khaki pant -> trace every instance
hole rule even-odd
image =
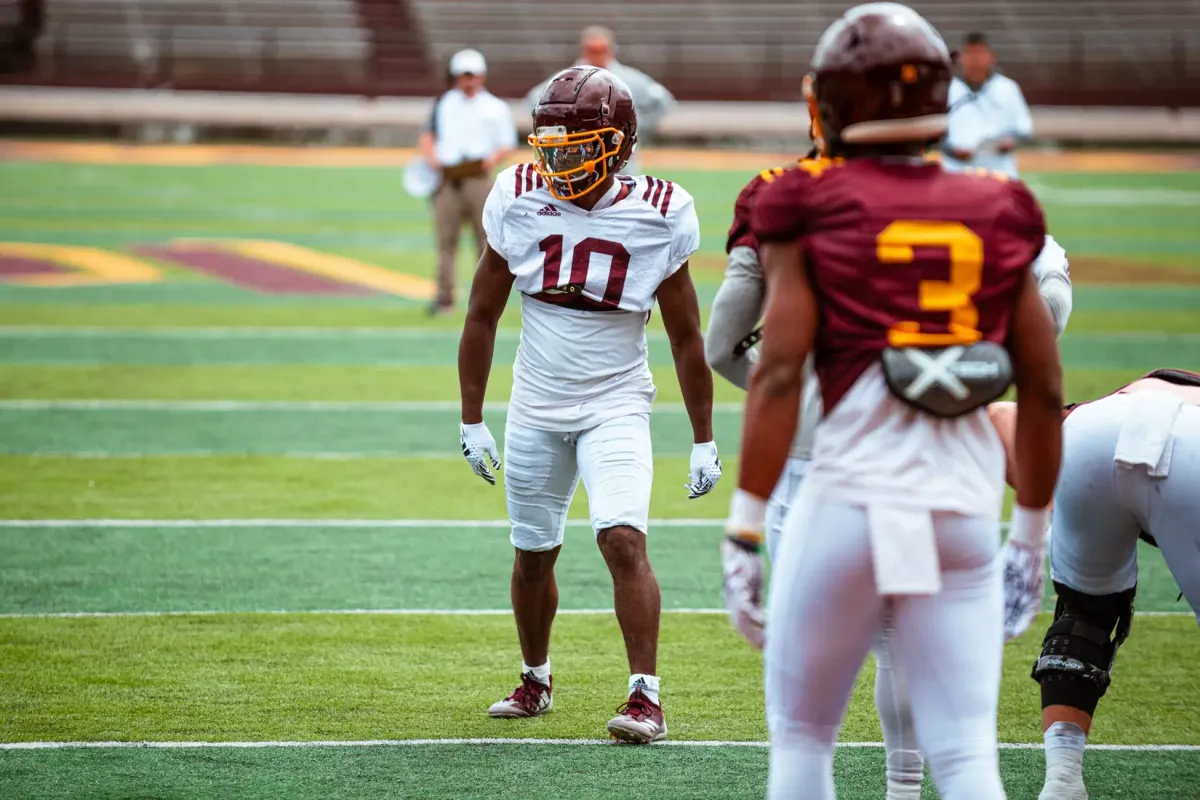
[[[483,209],[491,187],[491,176],[486,174],[475,177],[444,181],[435,194],[433,201],[434,224],[438,249],[436,302],[441,305],[450,305],[455,301],[456,261],[460,232],[464,222],[469,221],[473,227],[477,251],[480,255],[487,240],[482,223]]]

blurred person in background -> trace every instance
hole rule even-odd
[[[996,71],[994,55],[984,34],[976,32],[966,35],[959,57],[962,75],[954,78],[949,90],[949,127],[943,146],[945,168],[953,171],[971,167],[985,168],[1014,177],[1018,176],[1015,148],[1031,137],[1033,132],[1030,110],[1017,83]]]
[[[652,136],[662,118],[676,102],[670,91],[643,72],[620,62],[615,57],[616,45],[614,31],[602,26],[595,25],[586,27],[581,33],[579,57],[575,65],[589,65],[605,69],[613,73],[627,85],[632,95],[639,121],[639,130],[643,141]],[[549,83],[549,78],[528,92],[525,105],[531,110],[535,108],[542,93]],[[632,175],[640,174],[636,150],[621,172]]]
[[[486,240],[482,225],[483,208],[491,187],[493,168],[516,148],[517,134],[509,106],[484,88],[487,68],[484,57],[475,49],[456,52],[449,62],[449,76],[453,86],[436,100],[426,129],[422,131],[418,143],[419,155],[437,171],[437,185],[433,193],[432,205],[438,252],[436,295],[430,307],[431,315],[451,310],[455,301],[456,265],[459,237],[463,223],[469,221],[474,230],[477,253],[481,253]]]

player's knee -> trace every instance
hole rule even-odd
[[[1072,707],[1092,715],[1111,682],[1111,672],[1118,648],[1128,635],[1132,619],[1136,586],[1126,591],[1101,596],[1087,595],[1055,581],[1058,598],[1054,619],[1044,638],[1042,651],[1033,668],[1032,676],[1042,687],[1042,707],[1061,705]]]
[[[629,570],[638,568],[647,563],[646,538],[644,533],[630,526],[618,525],[599,530],[597,537],[597,542],[607,563],[612,570]]]
[[[513,573],[514,579],[523,584],[533,584],[546,581],[552,576],[558,548],[548,550],[538,551],[516,550]]]

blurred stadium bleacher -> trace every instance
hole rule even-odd
[[[35,64],[4,77],[5,83],[420,95],[438,91],[449,54],[463,46],[479,47],[492,65],[492,89],[503,96],[519,96],[547,74],[574,60],[577,34],[584,24],[606,24],[616,31],[622,59],[654,75],[684,100],[794,100],[819,32],[849,3],[820,0],[598,0],[583,5],[541,0],[0,0],[0,26],[18,5],[45,5]],[[1031,103],[1086,105],[1200,105],[1200,4],[1194,0],[1075,0],[1055,3],[1039,0],[916,0],[911,4],[934,23],[953,46],[969,29],[987,31],[1007,73],[1021,82]]]

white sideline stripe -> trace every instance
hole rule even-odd
[[[25,410],[130,410],[187,412],[276,411],[375,411],[460,413],[461,405],[458,401],[385,401],[381,402],[329,401],[191,400],[115,399],[75,399],[53,400],[25,399],[0,399],[0,409]],[[687,412],[684,403],[654,403],[653,412],[674,413]],[[744,403],[713,403],[714,412],[741,413]],[[488,402],[484,404],[484,411],[507,411],[508,402]]]
[[[449,519],[264,519],[0,519],[0,528],[254,528],[259,527],[292,528],[324,527],[333,528],[508,528],[512,523],[506,519],[455,520]],[[719,527],[724,525],[725,519],[705,518],[674,518],[670,519],[649,519],[648,524],[653,527]],[[568,519],[567,527],[592,527],[589,519]]]
[[[125,611],[0,613],[0,619],[69,619],[190,617],[194,616],[209,617],[236,615],[314,615],[355,616],[506,616],[511,614],[511,609],[336,609],[302,610],[270,609],[228,610],[132,611]],[[665,615],[728,615],[725,608],[664,608],[660,612]],[[606,616],[615,614],[615,609],[559,609],[556,614],[571,616]],[[1192,617],[1192,612],[1143,612],[1137,612],[1137,617]],[[1038,613],[1052,613],[1048,609]]]
[[[285,748],[289,749],[430,746],[499,745],[604,746],[621,746],[607,739],[523,738],[507,738],[384,739],[375,740],[277,741],[223,742],[211,741],[82,741],[70,742],[52,741],[0,743],[0,751],[79,749],[130,749],[139,748],[162,749],[261,749]],[[1088,744],[1088,750],[1130,752],[1198,752],[1200,745],[1159,744],[1155,745]],[[651,746],[660,747],[768,748],[769,742],[762,741],[665,740]],[[836,746],[842,749],[883,749],[883,742],[838,742]],[[1043,750],[1042,743],[1006,743],[999,743],[1000,750]]]

